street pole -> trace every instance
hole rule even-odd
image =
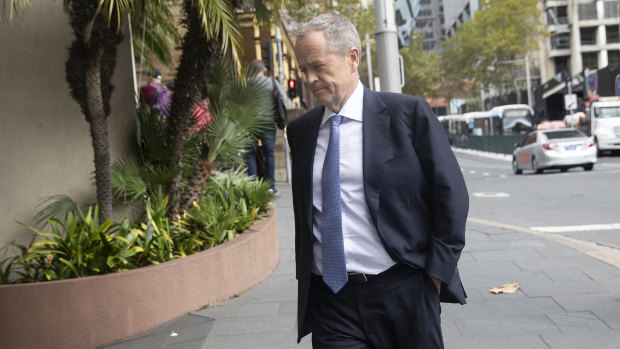
[[[283,85],[283,69],[282,65],[283,61],[282,48],[282,37],[281,32],[279,26],[275,26],[275,37],[277,45],[277,52],[278,70],[279,82],[282,87]]]
[[[280,85],[283,86],[284,77],[283,76],[283,66],[282,43],[282,35],[279,26],[275,26],[275,37],[277,45],[278,76]],[[289,162],[290,152],[288,148],[288,143],[285,132],[283,134],[283,148],[285,155],[286,181],[287,183],[291,183],[291,167]]]
[[[389,0],[375,0],[376,38],[381,91],[402,93],[400,77],[398,55],[398,41],[395,20],[393,1]]]
[[[373,79],[372,64],[371,53],[370,40],[369,35],[367,32],[365,36],[366,46],[366,54],[367,58],[368,72],[369,86],[370,90],[374,90]]]
[[[370,90],[374,90],[373,78],[372,67],[371,51],[369,34],[367,32],[365,35],[366,49],[366,53],[368,69],[369,88]],[[367,0],[361,0],[361,1],[362,8],[365,12],[368,8]]]
[[[528,102],[528,106],[532,107],[531,87],[530,76],[529,61],[529,57],[527,53],[525,56],[526,81],[527,94]]]

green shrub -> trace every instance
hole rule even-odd
[[[159,263],[199,252],[230,240],[240,233],[248,229],[256,219],[260,219],[260,214],[267,211],[269,204],[276,196],[268,192],[271,184],[247,176],[241,171],[228,171],[214,176],[207,186],[203,199],[172,224],[167,217],[168,197],[156,197],[154,201],[148,197],[144,205],[144,211],[133,224],[128,218],[114,224],[111,219],[99,224],[97,206],[89,206],[86,214],[76,205],[71,205],[62,218],[56,213],[47,219],[45,229],[28,228],[34,232],[33,242],[26,246],[13,242],[5,245],[0,251],[12,252],[13,256],[0,260],[0,283],[22,283],[64,279],[122,271]],[[62,201],[67,201],[66,197],[59,197]]]

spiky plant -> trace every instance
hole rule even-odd
[[[210,78],[203,91],[203,95],[209,96],[210,106],[210,111],[213,117],[206,130],[203,131],[200,161],[187,180],[187,187],[182,193],[180,205],[181,210],[187,210],[192,207],[192,203],[200,201],[212,171],[215,166],[228,168],[243,164],[244,160],[244,154],[252,143],[252,136],[258,134],[268,126],[272,121],[265,117],[271,105],[269,97],[264,89],[255,81],[251,80],[246,83],[229,67],[220,64],[216,70],[218,74],[211,74]]]

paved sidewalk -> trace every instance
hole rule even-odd
[[[620,348],[620,269],[566,246],[539,236],[520,231],[469,221],[467,228],[467,244],[458,266],[469,298],[466,306],[442,304],[442,324],[446,349],[491,348],[513,349],[532,348],[580,348],[615,349]],[[262,283],[236,298],[224,302],[220,305],[197,311],[178,318],[133,338],[104,347],[108,349],[132,348],[243,349],[311,349],[309,336],[296,345],[296,282],[294,274],[294,222],[290,186],[278,185],[280,196],[277,202],[280,244],[280,262],[273,274]],[[518,283],[520,287],[516,294],[494,294],[489,292],[489,287],[502,285],[507,283]]]

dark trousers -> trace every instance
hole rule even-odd
[[[276,139],[276,128],[272,124],[261,137],[262,148],[264,156],[264,163],[265,169],[264,173],[259,173],[257,163],[257,156],[259,155],[258,148],[258,139],[254,141],[251,148],[246,155],[246,160],[247,172],[249,176],[256,176],[270,180],[272,184],[272,189],[275,185],[275,158],[274,151]]]
[[[441,332],[439,294],[431,278],[421,270],[403,266],[398,266],[378,275],[365,283],[354,285],[349,283],[335,295],[324,283],[321,276],[316,275],[312,276],[308,310],[312,331],[313,349],[339,348],[360,349],[364,348],[385,349],[430,349],[443,348],[443,341]]]

